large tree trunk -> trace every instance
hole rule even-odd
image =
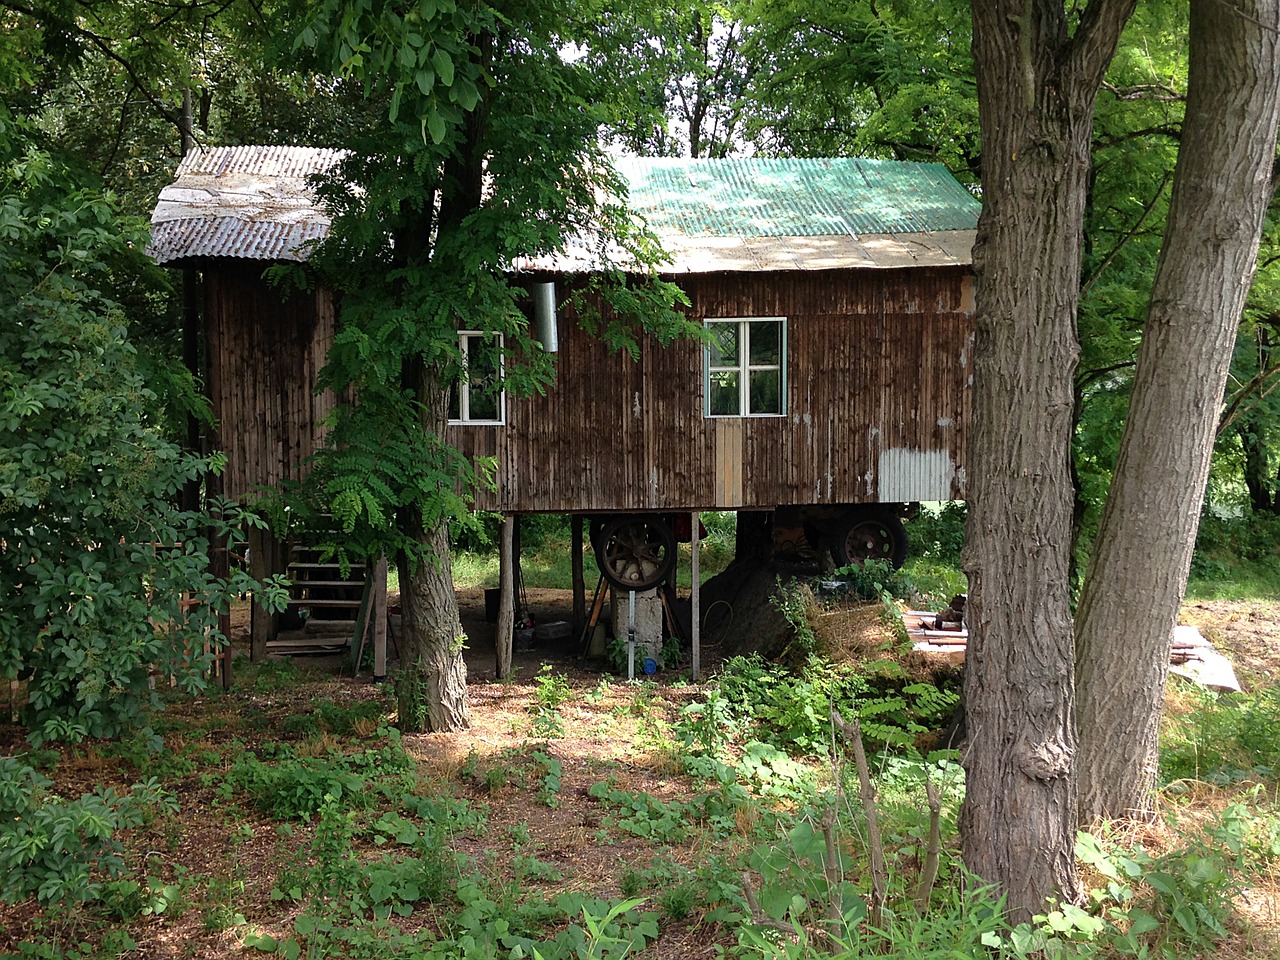
[[[974,252],[977,336],[970,450],[966,566],[970,582],[966,701],[970,739],[966,754],[967,788],[960,821],[966,866],[1005,893],[1012,923],[1041,911],[1048,896],[1074,900],[1079,893],[1073,853],[1075,838],[1073,655],[1068,578],[1073,493],[1068,462],[1073,406],[1073,378],[1078,352],[1075,324],[1094,99],[1133,0],[1091,2],[1070,37],[1067,11],[1050,0],[973,0],[974,46],[983,148],[984,205]]]
[[[401,531],[418,545],[417,557],[398,556],[401,589],[402,635],[399,644],[401,663],[396,683],[400,729],[407,732],[450,732],[470,727],[466,680],[466,665],[462,654],[465,638],[460,621],[451,570],[451,558],[446,516],[439,516],[432,524],[423,523],[421,508],[415,507],[401,511]],[[406,384],[418,394],[427,431],[440,437],[447,423],[447,389],[441,376],[415,359],[406,365]]]
[[[1151,815],[1157,767],[1158,727],[1173,628],[1184,593],[1237,326],[1253,273],[1263,217],[1268,206],[1280,87],[1278,0],[1191,0],[1189,92],[1174,189],[1115,474],[1086,575],[1077,621],[1080,705],[1080,811],[1085,818]]]
[[[446,523],[442,520],[431,529],[417,531],[428,554],[413,565],[400,558],[402,629],[399,645],[401,664],[396,680],[400,730],[407,732],[447,732],[469,728],[466,668],[462,653],[464,639],[453,587]]]

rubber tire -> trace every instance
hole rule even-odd
[[[622,590],[647,590],[660,584],[669,574],[677,559],[677,547],[673,531],[665,519],[657,514],[616,515],[606,521],[593,541],[598,566],[602,575],[612,585]],[[646,555],[637,559],[637,543]]]
[[[892,513],[880,511],[851,511],[838,521],[831,545],[833,558],[838,566],[859,565],[866,559],[878,559],[888,561],[894,569],[900,568],[906,559],[908,551],[908,538],[902,520]],[[857,545],[859,541],[875,549],[859,549]]]

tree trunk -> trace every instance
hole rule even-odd
[[[399,556],[403,637],[400,643],[401,664],[396,683],[400,729],[406,732],[447,732],[469,728],[466,668],[462,653],[465,639],[460,621],[451,570],[451,558],[446,517],[442,515],[429,525],[423,522],[420,508],[404,509],[400,519],[402,533],[417,543],[417,558]],[[442,435],[447,421],[447,390],[442,379],[417,360],[409,362],[405,380],[422,402],[424,425],[436,436]]]
[[[1152,815],[1157,766],[1158,728],[1173,628],[1184,593],[1237,326],[1253,274],[1262,221],[1268,205],[1280,89],[1279,0],[1191,0],[1189,92],[1174,189],[1116,469],[1086,577],[1077,619],[1080,704],[1080,807],[1083,818]]]
[[[1073,492],[1068,462],[1073,423],[1073,377],[1078,353],[1075,326],[1094,98],[1133,5],[1131,0],[1090,2],[1071,37],[1067,15],[1059,2],[973,0],[974,50],[981,122],[984,202],[974,254],[977,335],[969,471],[966,567],[970,583],[965,694],[970,738],[966,754],[967,788],[960,821],[964,859],[970,870],[1005,894],[1011,923],[1042,911],[1048,896],[1074,901],[1080,893],[1074,858],[1076,803],[1071,771],[1075,745],[1073,705],[1073,642],[1069,606],[1068,576]]]
[[[1255,513],[1273,512],[1275,503],[1271,490],[1272,472],[1269,468],[1265,445],[1260,434],[1260,418],[1256,412],[1244,416],[1235,428],[1242,447],[1244,457],[1243,478],[1249,495],[1251,510]]]

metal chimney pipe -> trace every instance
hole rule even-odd
[[[554,282],[533,283],[535,337],[546,351],[554,353],[558,351],[558,340],[556,306],[556,287]]]

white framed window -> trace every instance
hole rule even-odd
[[[786,414],[786,318],[779,317],[707,319],[705,324],[710,336],[704,350],[705,415],[710,417],[780,416]]]
[[[448,421],[458,424],[502,424],[505,420],[505,393],[503,385],[502,335],[477,331],[460,331],[457,336],[462,369],[460,379],[451,386]]]

